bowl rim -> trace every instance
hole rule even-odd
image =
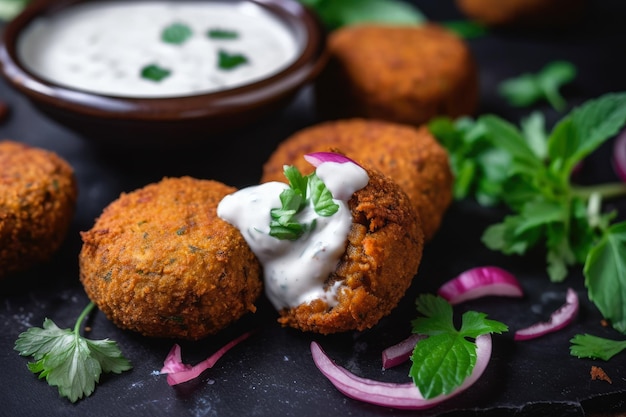
[[[112,118],[136,121],[176,121],[195,120],[226,116],[235,116],[243,110],[273,102],[291,95],[294,91],[317,76],[328,60],[326,45],[326,31],[316,14],[307,7],[295,0],[235,0],[240,3],[252,2],[285,22],[295,37],[299,36],[296,31],[301,31],[305,37],[299,56],[290,64],[281,70],[261,80],[224,90],[185,96],[138,98],[100,94],[60,85],[42,78],[32,72],[20,62],[17,44],[21,32],[36,18],[54,13],[74,5],[90,1],[109,1],[105,0],[43,0],[33,2],[5,26],[0,43],[0,72],[11,85],[35,102],[61,109],[65,112],[85,116],[108,119]],[[194,2],[222,2],[230,0],[187,0]]]

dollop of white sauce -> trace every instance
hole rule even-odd
[[[18,55],[25,66],[36,75],[57,84],[90,92],[127,97],[171,97],[207,93],[235,87],[260,80],[280,71],[296,60],[302,49],[286,24],[256,4],[249,2],[224,2],[158,1],[146,2],[124,1],[85,2],[33,21],[18,39]],[[175,23],[185,24],[194,34],[182,44],[172,44],[161,41],[162,30]],[[218,70],[218,50],[244,55],[248,62],[229,70]],[[158,82],[141,78],[141,69],[152,64],[171,71],[169,76]],[[209,38],[205,35],[210,28],[238,32],[238,38],[225,40]]]
[[[294,307],[320,298],[330,305],[336,305],[340,282],[326,288],[324,282],[335,269],[345,249],[352,222],[352,215],[347,203],[353,193],[366,186],[369,180],[367,173],[364,169],[353,163],[326,162],[318,166],[316,173],[325,184],[333,196],[333,201],[340,207],[336,213],[328,217],[317,215],[311,204],[295,216],[300,223],[311,223],[315,218],[316,227],[296,240],[283,240],[270,236],[271,209],[281,207],[280,193],[289,187],[287,183],[271,182],[245,188],[225,197],[218,205],[217,215],[240,230],[244,238],[263,266],[266,295],[277,310],[287,307]]]

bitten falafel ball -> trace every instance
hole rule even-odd
[[[337,282],[341,283],[337,292],[337,305],[331,306],[320,298],[298,306],[281,310],[279,321],[282,325],[296,328],[301,330],[327,334],[355,330],[364,330],[372,327],[395,308],[409,287],[418,270],[423,250],[423,235],[419,220],[407,195],[396,183],[378,171],[367,169],[369,181],[365,187],[355,193],[348,202],[353,218],[346,249],[334,273],[329,276],[326,285],[331,287]]]
[[[19,271],[24,271],[37,264],[48,261],[59,248],[64,241],[75,211],[77,195],[77,185],[73,170],[66,161],[53,152],[13,141],[3,139],[0,143],[0,278]]]
[[[256,311],[254,303],[261,291],[260,265],[238,230],[217,216],[216,211],[219,200],[236,189],[216,181],[183,177],[167,178],[121,196],[105,208],[91,230],[81,233],[84,244],[79,256],[80,278],[88,295],[106,316],[120,328],[133,330],[147,336],[197,340],[216,333],[249,312]]]
[[[437,115],[455,117],[473,114],[477,109],[479,94],[478,74],[476,64],[466,43],[452,32],[435,24],[419,26],[389,26],[365,24],[342,27],[331,33],[328,40],[329,63],[316,82],[317,108],[321,119],[337,119],[355,117],[373,118],[415,125],[421,125]]]
[[[449,165],[448,154],[425,127],[415,128],[411,126],[388,122],[362,119],[350,119],[317,124],[295,133],[280,144],[264,165],[261,182],[276,181],[284,181],[283,165],[293,165],[306,175],[314,169],[303,159],[303,155],[313,152],[336,150],[365,166],[370,166],[382,172],[399,184],[408,195],[421,221],[426,241],[430,240],[438,229],[445,213],[452,200],[453,175]]]

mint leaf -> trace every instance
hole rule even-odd
[[[223,50],[218,50],[218,68],[222,70],[231,70],[244,64],[248,63],[248,58],[244,55],[235,53],[233,54]]]
[[[188,25],[181,23],[173,23],[165,28],[162,32],[161,36],[161,40],[166,43],[180,45],[187,41],[193,34],[192,30]]]
[[[155,64],[151,64],[146,66],[142,68],[141,73],[141,77],[152,81],[159,82],[166,78],[171,74],[170,70],[163,68]]]
[[[483,334],[492,333],[500,333],[508,330],[507,326],[497,321],[487,319],[485,314],[472,311],[465,312],[462,317],[462,322],[460,330],[456,329],[453,322],[453,310],[451,305],[442,298],[431,294],[421,294],[416,301],[417,311],[423,315],[412,321],[414,333],[429,335],[415,346],[411,359],[412,365],[409,373],[421,393],[426,399],[449,393],[462,384],[465,379],[471,374],[476,362],[476,345],[472,340]]]
[[[607,361],[622,351],[626,349],[626,340],[618,341],[604,338],[587,334],[582,335],[580,334],[571,339],[570,354],[579,358],[601,359]]]
[[[28,364],[29,370],[41,378],[45,378],[49,385],[58,387],[59,394],[73,402],[92,394],[102,372],[110,372],[119,373],[132,368],[131,364],[123,356],[116,343],[107,339],[93,341],[80,336],[79,331],[81,323],[95,305],[90,302],[79,317],[73,330],[67,329],[60,329],[51,319],[44,319],[43,328],[33,327],[20,334],[15,344],[15,349],[21,356],[33,356],[35,361]]]
[[[238,32],[233,30],[221,29],[209,29],[207,32],[207,37],[213,39],[228,40],[237,39],[239,36]]]
[[[504,96],[512,106],[521,107],[527,107],[543,99],[547,100],[555,110],[562,111],[566,107],[566,103],[559,91],[560,87],[572,81],[576,75],[576,67],[568,61],[553,61],[536,73],[525,73],[519,76],[503,81],[499,86],[498,90],[502,96]]]
[[[613,327],[622,333],[626,333],[626,222],[621,222],[613,225],[606,230],[598,243],[590,250],[583,269],[589,298],[597,307],[605,318],[610,321]]]
[[[303,3],[314,9],[320,18],[329,29],[334,29],[344,26],[365,23],[375,23],[419,25],[424,23],[426,19],[422,13],[417,8],[410,4],[399,0],[299,0]]]

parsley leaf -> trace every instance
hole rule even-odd
[[[151,64],[146,66],[142,68],[141,73],[141,77],[153,81],[158,82],[166,78],[171,74],[170,70],[163,68],[155,64]]]
[[[500,322],[487,319],[485,314],[472,311],[465,312],[462,317],[462,322],[460,330],[456,329],[453,322],[453,307],[441,297],[430,294],[421,294],[416,301],[417,311],[423,315],[412,321],[413,333],[424,334],[430,336],[420,341],[416,346],[411,357],[412,365],[409,373],[419,390],[426,399],[449,393],[461,384],[471,374],[476,362],[476,345],[472,340],[483,334],[492,333],[499,333],[508,331],[508,327]]]
[[[489,33],[487,27],[477,22],[470,20],[452,20],[442,22],[443,26],[455,33],[460,37],[466,39],[470,39],[479,38]]]
[[[29,370],[41,378],[45,377],[49,385],[58,387],[59,394],[73,402],[92,394],[102,372],[120,373],[132,368],[130,362],[123,356],[116,343],[107,339],[101,340],[90,340],[80,336],[80,325],[95,305],[90,302],[77,319],[74,329],[60,329],[52,320],[45,318],[43,328],[33,327],[20,334],[15,344],[15,349],[21,356],[33,356],[35,361],[28,364]]]
[[[228,52],[223,50],[218,50],[218,68],[224,70],[230,70],[235,68],[241,65],[248,63],[248,60],[246,56],[241,54],[232,54]]]
[[[554,61],[549,63],[537,73],[525,73],[517,77],[503,81],[499,86],[499,93],[506,98],[512,106],[523,107],[529,106],[543,99],[547,100],[555,110],[562,111],[566,107],[566,102],[561,95],[559,91],[561,86],[570,82],[576,77],[576,68],[572,63],[565,61]]]
[[[239,36],[238,32],[237,32],[233,30],[219,29],[215,28],[216,29],[209,29],[206,34],[208,38],[215,39],[226,40],[237,39]]]
[[[187,41],[193,34],[192,30],[188,25],[181,23],[173,23],[165,28],[162,32],[161,36],[161,40],[166,43],[180,45]]]
[[[579,334],[570,340],[571,343],[570,350],[571,355],[581,358],[601,359],[607,361],[622,351],[626,349],[626,340],[618,341],[604,338],[587,334]]]
[[[312,204],[314,210],[319,216],[330,217],[338,211],[339,206],[334,202],[330,191],[314,172],[304,177],[295,166],[285,166],[284,173],[289,182],[290,187],[282,191],[280,195],[281,207],[272,209],[270,213],[271,218],[269,235],[279,239],[296,240],[308,231],[313,230],[316,225],[315,219],[309,224],[300,223],[296,215],[304,210],[308,204]]]
[[[343,26],[364,23],[378,23],[419,25],[424,23],[426,19],[419,9],[408,3],[397,0],[299,0],[304,4],[314,9],[320,18],[329,29],[335,29]]]

